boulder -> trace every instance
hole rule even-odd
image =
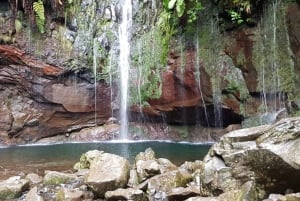
[[[248,196],[251,196],[252,201],[257,200],[261,200],[266,194],[273,193],[284,193],[287,189],[291,189],[295,192],[299,192],[300,170],[300,117],[296,118],[290,118],[282,120],[273,125],[262,126],[234,131],[224,135],[218,143],[214,144],[203,161],[203,170],[201,173],[201,191],[210,195],[218,195],[224,192],[242,188],[243,187]]]
[[[128,182],[129,176],[129,165],[128,161],[124,158],[116,155],[107,153],[104,153],[90,162],[89,172],[86,176],[85,180],[86,184],[90,187],[97,196],[102,197],[104,196],[105,192],[114,190],[118,188],[122,188],[126,186]]]
[[[34,173],[30,173],[26,175],[26,179],[28,179],[32,185],[33,184],[41,183],[43,180],[44,179],[40,176]]]
[[[74,189],[73,190],[65,189],[64,192],[64,197],[66,201],[79,201],[83,200],[84,196],[84,192],[80,190]]]
[[[171,201],[183,200],[187,199],[191,197],[199,196],[200,194],[200,188],[196,186],[191,186],[184,188],[185,187],[181,187],[170,189],[172,190],[168,192],[167,195],[168,200]]]
[[[90,165],[93,160],[100,158],[103,153],[105,152],[97,150],[92,150],[90,151],[89,151],[81,155],[80,160],[80,161],[75,164],[74,167],[75,170],[87,169],[90,168]]]
[[[21,177],[19,176],[13,176],[15,177],[11,177],[6,180],[2,181],[0,181],[0,199],[13,199],[17,198],[21,196],[22,192],[29,189],[29,181],[26,179],[21,179]]]
[[[38,190],[36,186],[32,188],[26,195],[26,201],[44,201],[43,197],[38,194]]]
[[[115,201],[124,200],[141,201],[147,201],[149,200],[146,195],[142,190],[130,188],[126,189],[122,189],[120,188],[113,191],[107,191],[105,194],[105,199],[108,201]]]
[[[139,177],[139,180],[142,181],[146,180],[146,179],[151,177],[160,173],[159,163],[155,160],[149,160],[145,161],[141,160],[138,160],[136,163],[137,172]]]
[[[152,160],[156,159],[155,156],[155,152],[150,148],[148,148],[144,151],[146,152],[140,152],[135,158],[135,162],[139,161],[140,160],[146,161],[147,160]]]
[[[70,183],[74,182],[79,179],[78,178],[75,174],[64,173],[55,171],[46,171],[46,173],[43,179],[43,183],[47,185],[54,185]]]
[[[150,193],[159,192],[166,192],[164,193],[170,192],[173,188],[182,187],[186,187],[189,182],[193,180],[193,178],[191,174],[187,171],[182,169],[177,169],[179,170],[175,170],[161,174],[154,176],[149,179],[148,180],[148,190]]]
[[[300,193],[293,193],[291,194],[282,195],[280,194],[270,194],[268,198],[263,200],[264,201],[300,201]]]

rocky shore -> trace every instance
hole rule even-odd
[[[275,124],[233,131],[223,136],[218,143],[214,144],[208,153],[202,161],[187,161],[179,166],[174,165],[171,161],[165,158],[156,158],[154,151],[150,148],[138,154],[131,165],[126,158],[98,150],[89,151],[83,154],[70,172],[45,171],[44,175],[39,175],[32,173],[22,176],[14,176],[0,182],[0,200],[32,201],[53,200],[61,201],[65,200],[69,201],[116,200],[152,201],[161,200],[177,201],[181,200],[196,201],[299,201],[300,197],[300,118],[288,118],[280,121]]]

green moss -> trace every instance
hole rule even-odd
[[[7,200],[8,199],[12,199],[17,198],[21,196],[21,192],[19,192],[12,190],[8,188],[7,188],[4,190],[0,191],[0,198],[3,199]]]
[[[161,77],[160,73],[163,68],[165,64],[164,60],[161,56],[164,50],[161,46],[161,42],[162,36],[157,28],[154,28],[149,32],[139,37],[132,47],[132,71],[135,71],[136,76],[131,78],[130,84],[131,104],[147,105],[147,100],[152,99],[159,98],[161,94]]]

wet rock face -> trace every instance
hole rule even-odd
[[[249,29],[247,30],[242,30],[234,31],[231,35],[230,39],[227,44],[225,48],[225,53],[231,57],[234,63],[237,68],[241,69],[242,73],[248,89],[251,94],[251,92],[255,92],[257,91],[258,79],[257,81],[258,76],[258,73],[254,66],[252,58],[253,54],[252,52],[253,50],[253,45],[254,41],[253,40],[254,30]]]
[[[76,74],[73,72],[66,72],[60,68],[36,61],[27,56],[18,49],[7,46],[2,46],[0,52],[1,56],[5,55],[5,61],[1,61],[0,72],[0,81],[1,85],[0,90],[0,101],[3,106],[0,110],[0,123],[1,127],[0,140],[6,142],[21,142],[36,140],[41,138],[69,132],[75,129],[83,128],[95,123],[95,110],[98,123],[104,123],[110,116],[111,109],[110,108],[111,91],[108,85],[98,82],[96,90],[97,107],[95,109],[95,91],[92,75],[86,72],[80,72]],[[17,141],[13,140],[14,137],[18,137]]]

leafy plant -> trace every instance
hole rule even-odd
[[[39,31],[42,33],[46,32],[45,31],[44,27],[45,23],[45,14],[43,2],[42,0],[38,0],[33,3],[33,9],[35,13],[35,17],[36,23],[37,26]]]
[[[230,9],[232,10],[229,10],[227,11],[231,18],[231,21],[238,24],[242,24],[244,21],[241,16],[241,13],[239,12],[235,12],[237,11]]]

